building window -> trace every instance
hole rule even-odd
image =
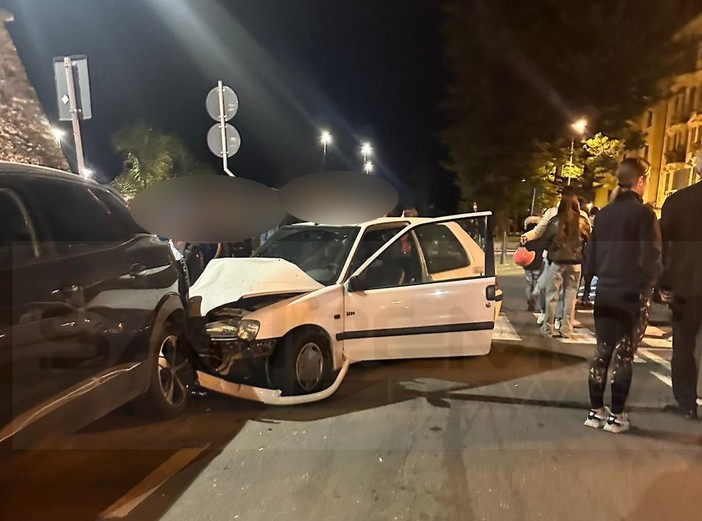
[[[697,89],[696,87],[692,87],[690,93],[689,106],[688,104],[689,110],[690,111],[695,110],[696,108]]]
[[[647,128],[650,128],[653,124],[653,120],[654,114],[652,110],[649,110],[647,114]]]

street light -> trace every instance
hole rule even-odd
[[[571,128],[577,135],[582,136],[585,134],[587,128],[588,122],[585,118],[581,118],[571,124]],[[575,136],[573,136],[571,143],[571,151],[569,163],[572,167],[574,159],[574,150]],[[572,178],[568,177],[568,184],[569,186]]]
[[[373,172],[374,170],[374,164],[370,161],[366,161],[363,166],[363,169],[366,174],[369,174]]]
[[[371,144],[367,142],[364,142],[361,148],[361,153],[363,157],[364,163],[367,163],[368,161],[369,156],[373,153],[373,150]]]
[[[327,151],[328,146],[332,144],[333,138],[330,132],[326,130],[323,130],[320,136],[320,142],[323,148],[323,156],[322,171],[325,170]]]
[[[586,119],[582,118],[578,120],[571,124],[571,127],[577,134],[582,135],[584,134],[587,128],[588,123]]]

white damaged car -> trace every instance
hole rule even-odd
[[[490,350],[494,326],[501,306],[502,294],[496,283],[490,212],[483,212],[436,218],[384,218],[362,224],[343,226],[306,223],[282,227],[249,258],[213,259],[190,291],[189,320],[191,342],[197,355],[198,385],[214,391],[271,404],[295,404],[325,399],[338,389],[351,363],[370,360],[486,355]]]

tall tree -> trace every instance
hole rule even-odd
[[[448,122],[441,139],[448,150],[447,166],[455,173],[465,207],[473,200],[503,213],[521,200],[523,179],[529,184],[543,182],[542,171],[545,148],[550,150],[549,161],[555,161],[559,172],[569,153],[570,144],[569,123],[582,116],[589,120],[591,129],[603,131],[615,138],[624,137],[628,130],[627,122],[657,100],[667,95],[670,86],[665,80],[690,68],[691,41],[675,37],[690,18],[702,8],[696,0],[593,0],[573,2],[558,0],[501,0],[495,3],[484,0],[447,0],[444,33],[444,59],[452,77],[444,101]]]
[[[145,123],[141,122],[121,129],[114,134],[112,141],[113,147],[121,156],[123,160],[123,170],[111,184],[126,197],[132,197],[149,186],[174,177],[197,174],[210,174],[214,172],[206,165],[196,160],[190,152],[184,142],[175,135],[166,133]]]

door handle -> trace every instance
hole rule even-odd
[[[76,308],[82,308],[85,306],[84,291],[83,287],[76,285],[72,285],[52,291],[52,295],[58,299],[58,300]]]
[[[69,298],[74,295],[78,293],[81,289],[76,285],[72,285],[52,291],[52,295],[63,298]]]
[[[142,272],[146,270],[146,266],[140,263],[136,263],[131,266],[129,273],[132,277],[136,277],[141,275]]]

